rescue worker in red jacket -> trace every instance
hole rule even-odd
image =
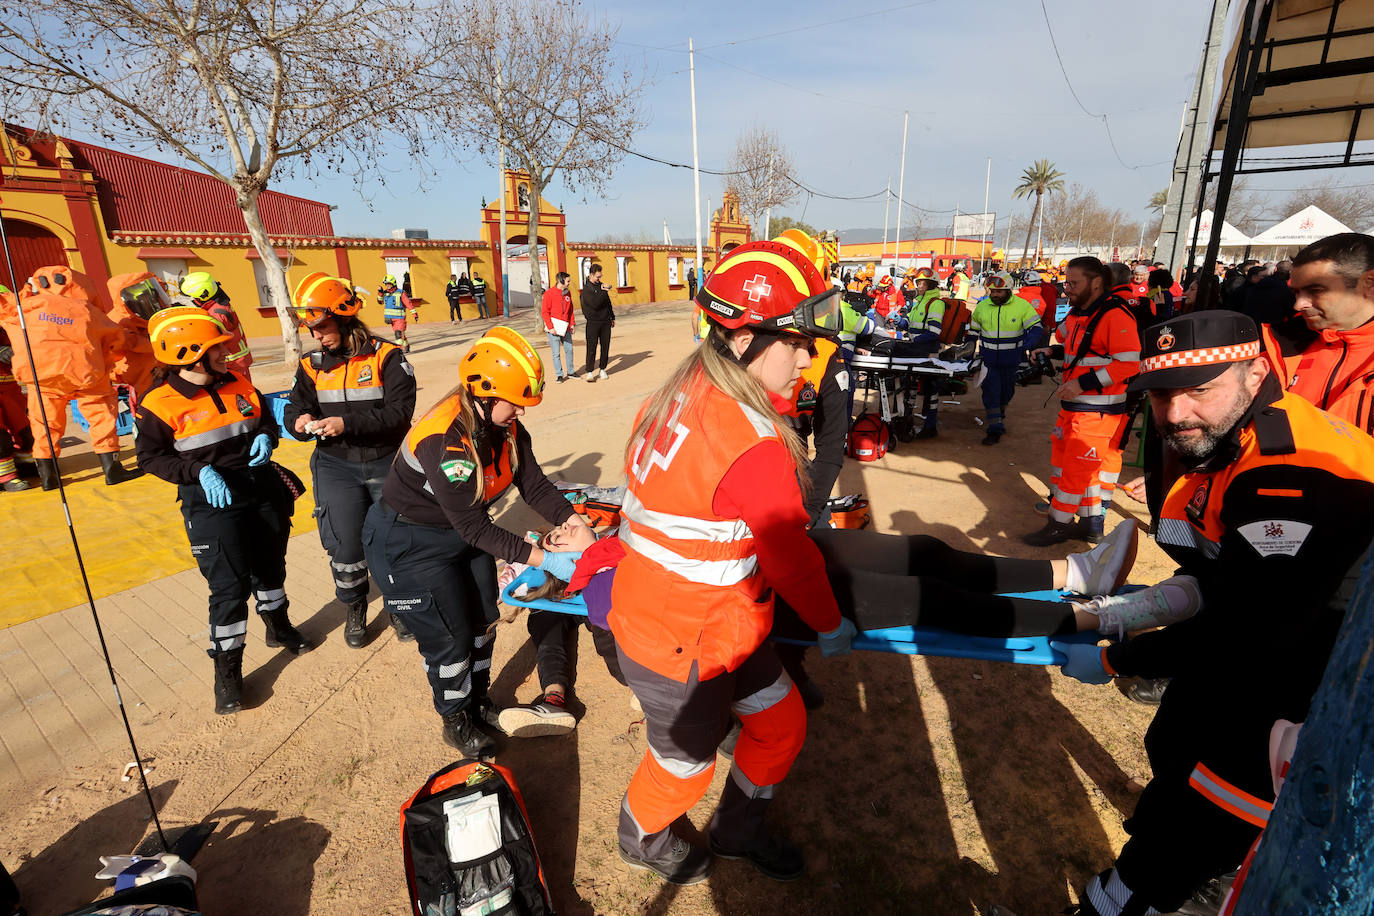
[[[1095,543],[1102,537],[1106,506],[1110,504],[1122,465],[1121,437],[1129,418],[1127,382],[1136,375],[1140,357],[1140,340],[1136,322],[1125,301],[1109,292],[1107,267],[1094,257],[1078,257],[1069,262],[1065,284],[1072,307],[1056,332],[1062,344],[1039,350],[1064,360],[1062,383],[1056,394],[1062,402],[1051,442],[1052,477],[1049,519],[1045,527],[1022,538],[1031,546],[1047,546],[1075,538]]]
[[[25,396],[14,376],[12,367],[13,349],[4,330],[0,327],[0,489],[9,492],[30,489],[29,484],[21,478],[16,461],[32,462],[33,435],[28,421]],[[0,297],[13,295],[0,285]]]
[[[230,336],[228,347],[229,369],[251,382],[250,368],[253,362],[253,357],[241,324],[228,295],[208,272],[192,272],[181,281],[180,291],[217,320]]]
[[[874,299],[874,311],[884,319],[893,320],[894,316],[899,317],[905,306],[905,299],[897,285],[890,275],[885,274],[877,278],[876,284],[870,292]]]
[[[1156,540],[1200,593],[1202,606],[1195,616],[1102,649],[1089,645],[1069,647],[1064,673],[1089,683],[1106,683],[1113,676],[1172,677],[1144,741],[1154,775],[1124,826],[1130,837],[1113,868],[1090,880],[1081,898],[1081,916],[1174,912],[1206,882],[1238,866],[1268,817],[1274,798],[1268,751],[1271,727],[1276,720],[1302,721],[1321,679],[1361,560],[1374,535],[1374,440],[1284,389],[1249,316],[1215,309],[1177,317],[1146,332],[1140,373],[1131,388],[1149,391],[1152,416],[1160,435],[1146,455],[1146,477],[1130,487],[1144,496],[1156,525]]]
[[[478,338],[459,363],[459,384],[418,421],[404,438],[385,482],[381,500],[369,509],[363,529],[364,554],[390,614],[399,615],[416,638],[432,691],[435,709],[443,720],[442,740],[472,759],[492,756],[496,742],[478,728],[478,721],[499,730],[498,712],[487,696],[495,625],[498,618],[495,558],[535,566],[564,581],[570,580],[577,555],[544,551],[514,533],[494,525],[487,510],[513,483],[527,504],[552,524],[587,524],[543,473],[534,455],[530,433],[518,419],[542,400],[544,373],[540,358],[524,337],[509,328],[497,325]]]
[[[48,491],[59,487],[58,453],[67,422],[67,401],[75,400],[90,425],[91,443],[103,470],[106,485],[115,485],[141,476],[142,470],[128,470],[120,463],[116,395],[108,376],[108,367],[135,344],[129,332],[113,323],[97,304],[95,288],[88,277],[65,266],[40,268],[19,291],[35,365],[30,363],[27,346],[14,352],[12,365],[16,379],[27,388],[29,422],[34,439],[33,454],[42,488]],[[13,299],[0,299],[0,321],[12,341],[23,341],[16,304]]]
[[[1296,255],[1289,283],[1296,296],[1295,307],[1308,332],[1303,335],[1282,335],[1287,326],[1274,328],[1283,340],[1289,390],[1367,433],[1374,433],[1374,236],[1357,233],[1341,233],[1309,245]]]
[[[214,662],[215,712],[222,715],[239,711],[242,701],[242,656],[246,637],[249,599],[252,595],[266,628],[266,645],[301,653],[311,646],[290,622],[285,588],[286,554],[294,495],[288,484],[299,485],[293,475],[269,461],[278,440],[278,430],[262,395],[245,379],[227,368],[229,336],[214,318],[195,306],[175,306],[153,315],[148,327],[156,357],[173,369],[141,399],[135,414],[138,429],[137,450],[141,468],[175,485],[193,556],[209,587],[210,655]]]
[[[329,555],[336,599],[347,608],[343,634],[348,646],[361,649],[366,640],[366,611],[369,582],[361,537],[366,512],[379,498],[392,460],[413,419],[416,394],[414,371],[399,348],[374,336],[358,317],[362,301],[347,282],[316,271],[300,281],[293,294],[296,317],[320,344],[320,349],[301,358],[283,415],[284,425],[299,437],[315,437],[316,445],[311,462],[316,521],[322,545]],[[393,620],[399,639],[410,638],[402,624]]]
[[[627,486],[620,535],[626,554],[615,576],[609,620],[625,676],[645,712],[648,749],[628,788],[619,817],[619,852],[625,862],[681,885],[707,878],[716,857],[749,859],[763,874],[781,881],[800,877],[805,867],[800,849],[767,829],[763,819],[776,785],[784,778],[805,741],[805,711],[802,699],[767,641],[776,592],[819,634],[823,655],[846,653],[856,630],[839,613],[817,548],[806,534],[808,518],[797,474],[806,459],[803,447],[780,413],[811,360],[812,339],[839,331],[840,292],[796,248],[773,241],[742,244],[724,257],[697,296],[712,321],[709,335],[640,410],[626,453]],[[711,783],[717,747],[726,734],[732,709],[743,722],[730,775],[708,832],[711,850],[695,847],[673,834],[670,825],[698,801]]]

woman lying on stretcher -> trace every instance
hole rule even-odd
[[[862,530],[818,528],[809,532],[825,559],[827,574],[841,612],[862,631],[908,626],[933,628],[982,637],[1052,636],[1095,630],[1120,638],[1125,632],[1165,625],[1191,617],[1200,608],[1200,593],[1193,577],[1180,576],[1125,595],[1114,595],[1127,580],[1136,556],[1139,533],[1134,520],[1126,520],[1093,549],[1058,560],[1035,560],[995,557],[955,550],[933,536],[891,535]],[[581,591],[593,626],[605,628],[614,569],[625,553],[614,533],[598,539],[585,525],[564,525],[545,534],[539,543],[543,550],[578,554],[569,582],[551,579],[524,597],[556,600]],[[811,634],[793,613],[775,615],[774,635],[801,638]],[[1006,595],[1054,589],[1068,591],[1083,597],[1050,601]]]

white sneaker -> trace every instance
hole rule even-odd
[[[583,381],[592,382],[596,381],[597,377],[596,373],[592,371],[587,371],[582,377]]]
[[[598,378],[604,380],[608,378],[608,374],[604,368],[599,370],[598,374]]]
[[[631,693],[630,704],[632,710],[638,713],[642,713],[643,709],[640,701],[635,694]]]
[[[568,733],[576,728],[576,718],[566,708],[546,702],[542,699],[531,704],[504,708],[499,712],[499,728],[510,737],[533,737]]]
[[[1122,595],[1096,598],[1081,606],[1099,616],[1099,632],[1121,639],[1126,632],[1169,625],[1188,619],[1198,613],[1204,604],[1198,582],[1194,577],[1184,575],[1169,578],[1154,586]]]
[[[1098,545],[1088,551],[1070,555],[1066,558],[1068,566],[1066,589],[1088,597],[1113,595],[1122,587],[1131,571],[1138,551],[1139,529],[1135,519],[1128,519],[1118,524]]]

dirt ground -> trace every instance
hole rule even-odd
[[[708,883],[679,890],[623,866],[616,855],[614,827],[620,797],[646,746],[626,690],[609,678],[583,630],[576,698],[586,714],[572,736],[506,741],[499,758],[518,778],[560,913],[977,913],[997,901],[1026,916],[1060,912],[1088,876],[1107,866],[1125,838],[1121,828],[1150,772],[1140,744],[1153,710],[1131,703],[1110,687],[1086,687],[1049,668],[870,653],[810,662],[827,702],[810,717],[807,745],[772,806],[771,823],[805,848],[810,872],[795,884],[775,884],[740,862],[720,862]],[[344,647],[340,605],[295,603],[291,614],[322,646],[298,659],[284,653],[246,674],[250,709],[229,717],[213,716],[208,688],[179,708],[134,716],[164,826],[170,829],[214,820],[215,831],[194,862],[206,914],[407,914],[397,810],[429,773],[450,762],[413,644],[401,644],[376,620],[364,650]],[[933,534],[962,549],[1015,556],[1063,556],[1065,547],[1037,553],[1018,538],[1044,521],[1031,506],[1045,491],[1053,410],[1049,385],[1019,390],[1009,412],[1010,434],[995,448],[982,447],[977,390],[942,408],[939,439],[902,445],[877,464],[846,463],[836,492],[866,492],[879,531]],[[60,772],[0,788],[0,858],[16,876],[34,915],[61,913],[99,895],[96,855],[130,852],[148,833],[147,809],[134,781],[119,781],[128,748],[108,754],[74,754]],[[526,416],[544,470],[564,480],[610,485],[621,482],[620,457],[635,408],[692,345],[686,303],[625,311],[616,326],[609,380],[551,384],[545,402]],[[420,326],[415,356],[422,408],[440,395],[476,327]],[[497,638],[493,695],[500,701],[530,701],[539,691],[523,620],[516,612]],[[1143,542],[1134,581],[1155,582],[1171,569],[1153,542]],[[498,507],[497,522],[519,532],[538,522],[524,506],[509,500]],[[689,832],[704,828],[729,766],[722,765],[705,800],[690,813]],[[286,368],[254,367],[260,388],[285,387]],[[321,551],[312,533],[292,539],[291,551]],[[1125,500],[1110,515],[1143,514],[1143,507]]]

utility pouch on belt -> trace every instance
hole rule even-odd
[[[488,914],[544,916],[554,911],[521,796],[508,768],[462,759],[433,774],[400,810],[401,835],[408,887],[414,916],[484,916]]]

